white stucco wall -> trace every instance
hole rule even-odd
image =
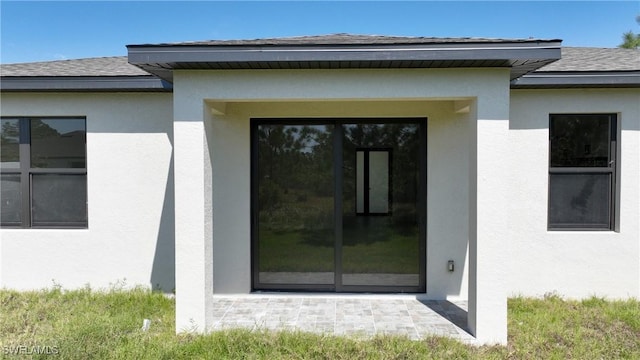
[[[509,136],[510,152],[506,154],[509,165],[510,186],[506,189],[509,199],[509,223],[511,251],[509,258],[508,287],[512,295],[539,296],[551,291],[567,297],[579,298],[594,295],[615,298],[640,297],[640,89],[594,89],[589,90],[515,90],[511,92],[510,129]],[[556,113],[618,113],[619,129],[618,186],[620,198],[618,204],[618,231],[547,231],[548,171],[549,144],[548,140],[549,114]]]
[[[107,288],[113,285],[159,287],[172,292],[174,285],[174,217],[172,151],[173,126],[172,94],[127,93],[65,94],[41,93],[4,93],[1,97],[1,116],[86,116],[87,135],[88,229],[0,229],[0,287],[19,289],[39,289],[57,284],[67,288],[77,288],[88,284],[93,288]]]

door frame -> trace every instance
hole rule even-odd
[[[395,293],[426,293],[427,222],[427,117],[386,117],[382,118],[340,117],[316,118],[298,118],[277,117],[273,118],[250,118],[251,185],[250,198],[251,283],[252,291],[292,291],[315,292],[333,292],[342,293],[346,292]],[[337,181],[343,178],[343,167],[335,165],[343,163],[343,124],[385,124],[394,123],[418,124],[419,137],[418,172],[418,202],[417,211],[418,215],[419,261],[419,286],[348,285],[343,285],[342,281],[343,199],[343,181]],[[269,284],[259,283],[259,249],[258,228],[259,224],[258,203],[259,186],[258,169],[258,140],[257,129],[262,124],[285,125],[333,125],[334,201],[334,230],[335,234],[334,257],[334,284]]]

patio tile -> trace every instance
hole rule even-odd
[[[467,324],[466,315],[467,301],[419,301],[414,298],[398,299],[343,297],[338,296],[334,297],[293,297],[256,294],[249,296],[214,296],[214,330],[234,328],[305,331],[322,334],[367,337],[379,334],[387,334],[403,336],[416,340],[432,335],[447,336],[472,344],[475,339],[466,330]]]

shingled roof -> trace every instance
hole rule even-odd
[[[14,77],[18,76],[23,77],[52,76],[150,76],[150,74],[133,65],[129,64],[126,56],[120,56],[116,57],[104,57],[54,61],[26,63],[4,64],[0,66],[0,76],[5,77],[9,76]]]
[[[549,72],[570,71],[574,72],[587,71],[640,71],[640,50],[636,49],[610,48],[569,47],[562,47],[561,52],[562,56],[560,60],[540,68],[535,72]]]
[[[341,33],[335,34],[273,38],[247,39],[237,40],[212,40],[169,43],[151,44],[129,45],[129,47],[168,46],[307,46],[330,45],[393,45],[412,44],[416,45],[423,44],[478,44],[501,43],[524,43],[557,42],[562,41],[558,39],[509,39],[487,38],[465,37],[421,37],[401,36],[367,35]]]
[[[250,69],[333,69],[362,68],[426,68],[501,67],[510,69],[512,79],[535,70],[560,58],[560,39],[514,39],[413,37],[341,34],[324,35],[266,39],[240,40],[218,40],[157,44],[128,45],[129,62],[152,74],[169,81],[173,79],[173,70]]]
[[[5,91],[156,91],[165,92],[173,90],[171,84],[139,68],[128,63],[127,57],[122,56],[118,57],[105,57],[28,63],[6,64],[0,65],[0,90]]]
[[[195,51],[214,51],[213,56],[229,56],[237,53],[224,53],[230,49],[249,50],[249,56],[262,56],[264,49],[276,49],[278,54],[290,47],[304,48],[328,46],[331,50],[346,47],[350,54],[389,49],[395,50],[384,56],[408,49],[456,49],[460,52],[487,51],[501,51],[500,49],[554,48],[560,40],[516,39],[406,37],[368,35],[333,34],[329,35],[247,40],[214,40],[148,45],[129,45],[130,57],[121,56],[0,65],[0,90],[5,91],[73,91],[91,90],[104,91],[171,91],[171,84],[158,78],[156,74],[144,70],[154,69],[157,64],[132,60],[131,52],[151,50],[152,56],[156,50],[173,49],[166,52],[169,56],[180,48],[188,50],[180,58],[186,58]],[[563,47],[561,51],[562,56],[558,61],[549,60],[512,81],[512,88],[585,87],[640,87],[640,50],[609,48]],[[301,68],[368,67],[444,67],[477,65],[481,60],[468,60],[428,59],[390,60],[385,63],[385,59],[345,61],[341,57],[344,52],[330,52],[320,55],[329,59],[335,55],[334,64],[329,60],[306,63],[288,58],[278,65],[260,58],[253,64],[245,62],[232,64],[229,59],[219,63],[168,62],[160,70],[166,72],[173,68],[264,68],[297,67]],[[498,66],[498,59],[484,61],[485,66]]]
[[[634,49],[608,48],[562,47],[562,58],[535,71],[513,80],[511,84],[511,89],[544,88],[611,88],[640,87],[640,50]]]

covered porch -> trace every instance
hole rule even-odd
[[[290,327],[342,334],[360,329],[369,334],[390,329],[417,338],[439,327],[426,325],[422,331],[417,324],[426,324],[451,310],[447,299],[467,299],[467,311],[454,311],[457,322],[442,316],[444,332],[471,334],[477,343],[507,343],[505,264],[508,257],[506,185],[509,164],[502,160],[508,149],[509,121],[509,81],[559,58],[559,42],[552,40],[527,40],[523,41],[451,39],[447,40],[330,36],[269,41],[223,42],[129,46],[129,62],[174,83],[174,137],[176,242],[176,329],[206,332],[228,325]],[[394,290],[379,300],[368,300],[368,294],[324,298],[288,292],[278,297],[264,297],[258,290],[292,290],[266,287],[264,283],[292,283],[306,278],[289,270],[271,271],[275,281],[262,277],[256,262],[256,203],[251,179],[255,165],[252,142],[256,118],[266,125],[272,121],[290,125],[292,119],[300,119],[303,126],[319,119],[334,119],[336,125],[350,124],[345,119],[421,118],[420,127],[426,127],[426,143],[418,155],[425,174],[416,177],[423,189],[416,212],[426,215],[416,251],[424,258],[411,271],[412,298],[392,299]],[[337,266],[313,272],[313,283],[328,282],[325,287],[304,290],[345,292],[369,290],[340,287],[351,280]],[[372,152],[394,150],[388,143],[382,148],[355,149],[362,153],[365,167]],[[334,262],[340,264],[340,238],[348,237],[336,235]],[[343,231],[338,219],[328,223],[336,232]],[[334,174],[341,173],[340,161],[332,161]],[[336,200],[334,214],[345,208]],[[332,148],[342,149],[339,135]],[[389,285],[376,275],[376,285]],[[297,280],[283,280],[285,275],[295,275]],[[400,319],[385,323],[386,315]],[[340,200],[340,187],[333,191]],[[372,270],[370,274],[389,272]],[[415,299],[437,301],[424,303]]]

